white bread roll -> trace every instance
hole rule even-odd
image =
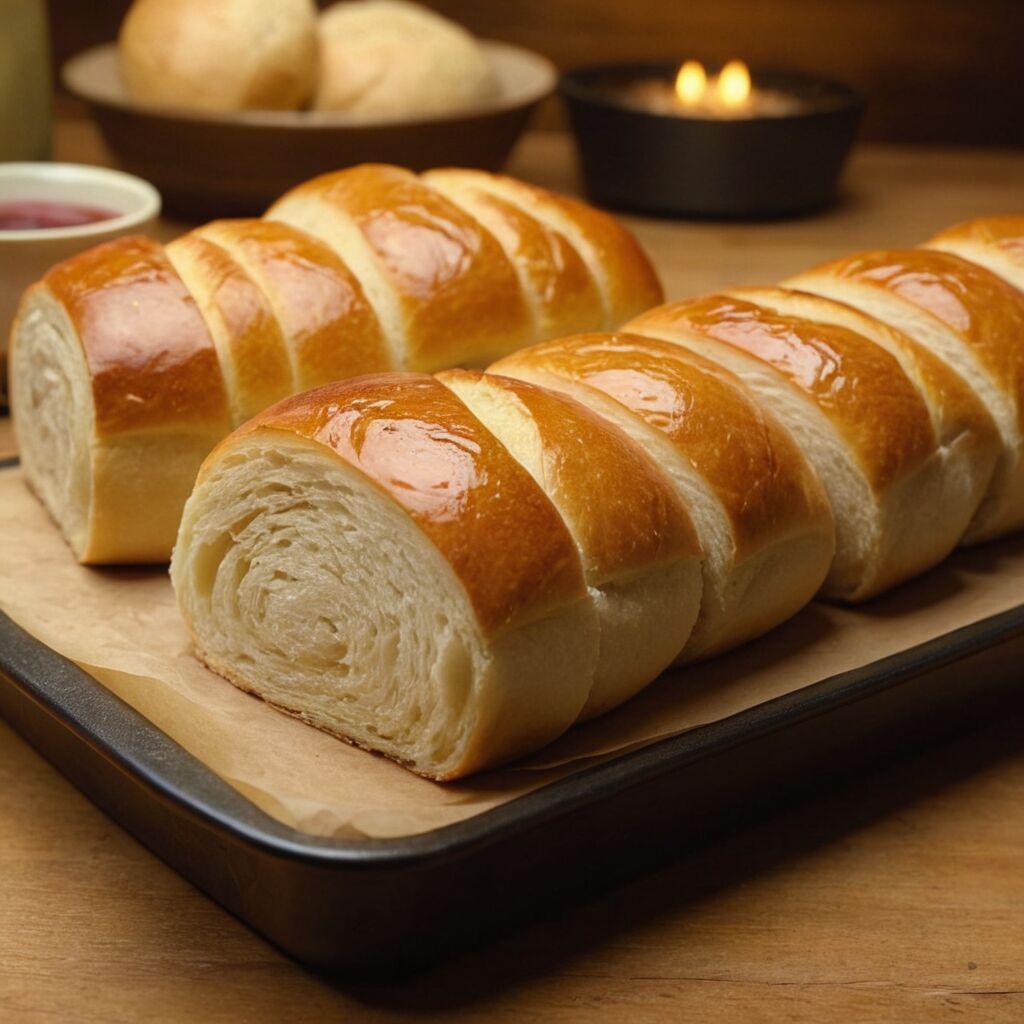
[[[298,390],[290,353],[277,320],[262,290],[224,248],[206,238],[190,232],[165,247],[166,256],[199,307],[214,342],[225,383],[233,422],[240,424],[280,399]]]
[[[508,176],[477,170],[460,169],[454,172],[447,170],[426,173],[423,180],[449,189],[449,194],[456,198],[470,189],[501,200],[564,236],[585,262],[598,287],[604,307],[604,329],[619,328],[627,319],[663,300],[663,291],[655,270],[632,235],[612,216],[571,197],[557,194]],[[577,326],[576,330],[593,330]]]
[[[482,361],[536,338],[533,322],[513,267],[497,242],[474,218],[404,168],[366,164],[316,178],[289,191],[266,211],[269,219],[283,221],[319,237],[345,258],[377,313],[389,343],[404,369],[430,371],[469,361]]]
[[[311,0],[136,0],[123,21],[118,40],[121,76],[127,95],[140,103],[200,110],[295,109],[305,104],[313,93],[317,71],[316,8]]]
[[[260,289],[277,322],[288,348],[295,393],[329,382],[367,373],[398,369],[377,317],[354,274],[333,250],[311,235],[280,222],[257,219],[217,220],[194,230],[190,235],[210,240],[230,255]]]
[[[501,91],[499,79],[478,42],[464,28],[423,6],[401,0],[343,0],[321,13],[317,25],[320,53],[319,74],[314,101],[315,109],[344,111],[367,116],[398,117],[439,114],[481,106],[496,99]]]
[[[582,335],[541,344],[506,357],[490,368],[492,373],[515,377],[565,392],[619,426],[668,473],[693,520],[704,556],[704,594],[698,621],[682,656],[687,659],[708,656],[745,642],[789,617],[810,600],[825,578],[835,552],[832,515],[820,482],[789,434],[731,373],[675,344],[625,333]]]
[[[207,459],[184,513],[171,567],[172,582],[199,655],[213,670],[285,711],[433,778],[451,779],[507,760],[548,742],[573,723],[589,696],[598,650],[598,626],[573,539],[555,508],[530,476],[447,388],[428,376],[371,375],[320,388],[280,403],[228,437]]]
[[[501,196],[485,191],[479,184],[479,172],[450,169],[440,169],[422,173],[421,180],[441,192],[476,218],[499,242],[514,267],[535,321],[536,337],[546,339],[576,332],[585,324],[606,327],[618,326],[608,322],[601,291],[584,260],[562,232]],[[634,296],[634,302],[643,302],[645,295]]]
[[[987,269],[949,253],[918,249],[861,253],[823,265],[789,279],[785,285],[846,302],[913,337],[956,370],[973,389],[991,413],[1001,434],[1002,450],[988,491],[964,539],[965,543],[979,542],[1003,535],[1024,526],[1024,343],[1024,295]]]
[[[949,252],[982,266],[1003,278],[1019,290],[1024,291],[1024,215],[981,217],[952,226],[939,233],[924,244],[925,248]]]
[[[532,341],[555,324],[586,330],[605,323],[605,307],[589,262],[598,261],[603,280],[617,290],[638,281],[637,304],[662,295],[651,265],[630,234],[609,217],[582,204],[568,204],[563,217],[583,236],[602,239],[601,251],[591,242],[586,259],[562,233],[516,209],[509,220],[528,243],[504,248],[472,214],[401,168],[366,164],[318,179],[290,194],[279,213],[311,228],[270,219],[215,221],[162,248],[154,242],[131,237],[84,253],[58,265],[26,295],[12,329],[12,401],[27,477],[70,538],[77,556],[90,563],[168,560],[180,513],[202,459],[225,433],[283,395],[367,372],[477,364]],[[131,479],[94,478],[90,466],[97,451],[109,451],[115,441],[120,452],[140,451],[142,440],[160,454],[117,463]],[[200,378],[176,369],[179,353],[191,353],[200,340],[209,363]],[[554,306],[567,297],[559,315],[538,316],[529,291],[542,278]],[[75,402],[65,401],[48,384],[51,373],[74,383]],[[108,417],[110,405],[132,413]],[[99,423],[100,448],[94,442],[92,423]],[[212,394],[221,404],[211,420]],[[550,261],[541,269],[539,251]]]
[[[851,602],[864,600],[937,564],[956,546],[986,492],[1001,446],[991,417],[953,372],[908,338],[849,307],[815,296],[778,288],[746,288],[658,307],[629,322],[626,330],[678,343],[730,369],[781,419],[816,470],[827,491],[836,522],[836,554],[822,593]]]
[[[195,304],[158,243],[135,236],[100,245],[52,268],[23,298],[12,336],[10,358],[12,410],[24,474],[63,532],[77,557],[85,563],[163,561],[202,457],[232,428],[229,406],[213,340]]]
[[[455,392],[488,429],[530,473],[558,509],[579,548],[587,583],[599,614],[600,650],[593,686],[581,717],[598,715],[620,704],[645,686],[679,656],[697,618],[702,591],[700,549],[692,522],[668,478],[633,441],[608,421],[568,397],[510,378],[473,371],[451,370],[436,377]]]

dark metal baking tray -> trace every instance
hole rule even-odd
[[[819,788],[863,765],[968,726],[1019,699],[1018,666],[1024,662],[1024,609],[1022,605],[854,671],[843,673],[715,723],[596,764],[460,823],[409,837],[385,840],[327,839],[309,836],[273,820],[91,677],[0,614],[0,714],[92,800],[186,878],[287,953],[313,967],[363,972],[418,964],[557,908],[703,842],[743,820],[766,814],[801,792]]]

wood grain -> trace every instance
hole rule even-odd
[[[287,960],[179,878],[101,814],[0,723],[0,1019],[17,1024],[155,1022],[404,1021],[598,1021],[817,1022],[822,1020],[1015,1022],[1024,1018],[1024,809],[1024,718],[1014,715],[981,731],[861,777],[575,910],[412,979],[396,979],[372,988],[314,976]],[[847,203],[822,217],[770,226],[631,221],[661,267],[670,294],[680,296],[727,284],[767,281],[859,246],[912,244],[944,224],[974,214],[1024,208],[1024,154],[869,148],[862,149],[850,171]],[[514,171],[556,187],[572,188],[577,180],[565,138],[534,134],[516,154]],[[88,124],[62,125],[57,145],[62,158],[102,162],[106,156]],[[10,442],[9,421],[0,421],[0,454]],[[184,227],[166,223],[165,238]]]

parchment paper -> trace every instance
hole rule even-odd
[[[603,758],[731,715],[761,702],[901,650],[1019,604],[1024,598],[1024,539],[961,552],[924,577],[856,611],[815,604],[767,636],[725,657],[666,675],[625,706],[593,722],[575,728],[543,751],[507,769],[446,786],[426,781],[380,757],[361,751],[276,711],[204,669],[192,655],[165,570],[95,569],[79,567],[51,521],[25,486],[17,469],[0,471],[0,606],[16,623],[91,674],[273,817],[305,832],[321,836],[388,837],[413,834],[465,819]]]

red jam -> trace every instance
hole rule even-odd
[[[89,205],[38,200],[18,200],[0,203],[0,231],[50,229],[77,226],[111,219],[121,215],[117,211]]]

